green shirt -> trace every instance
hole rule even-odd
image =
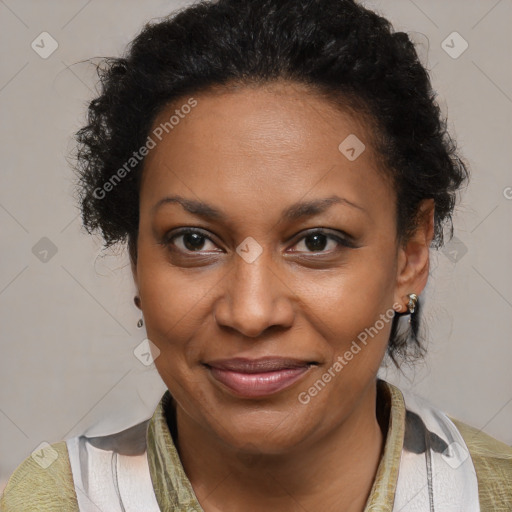
[[[0,500],[0,510],[4,512],[45,512],[56,511],[79,512],[65,440],[51,445],[59,456],[48,468],[43,469],[29,455],[17,468],[11,476]],[[157,501],[162,511],[186,512],[191,509],[202,510],[183,468],[171,432],[176,426],[171,394],[167,391],[163,396],[149,422],[147,432],[147,453],[151,478]],[[449,416],[459,430],[467,445],[477,474],[481,512],[512,512],[512,448],[482,432]],[[377,412],[380,418],[385,418],[387,429],[385,444],[374,482],[363,512],[392,512],[404,436],[406,410],[403,396],[398,387],[378,379]]]

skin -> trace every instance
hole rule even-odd
[[[405,312],[408,293],[421,294],[428,276],[429,247],[433,234],[433,202],[423,201],[419,226],[407,243],[399,243],[396,231],[396,196],[381,168],[371,145],[371,128],[354,116],[335,108],[326,100],[298,84],[279,82],[269,85],[195,94],[198,103],[146,157],[140,193],[140,220],[136,261],[131,264],[149,338],[160,351],[154,365],[176,401],[178,433],[177,446],[185,469],[204,511],[281,511],[328,510],[362,511],[372,487],[386,435],[376,419],[376,375],[384,356],[390,332],[390,322],[306,405],[298,400],[299,393],[307,391],[350,346],[357,336],[393,307]],[[204,361],[236,357],[257,358],[266,356],[283,356],[317,362],[289,388],[264,398],[252,399],[238,397],[212,378]],[[321,213],[290,220],[280,218],[283,210],[295,203],[335,196],[349,200],[332,205]],[[189,213],[178,203],[166,203],[154,211],[155,204],[170,194],[205,202],[224,212],[224,221]],[[351,162],[337,148],[349,134],[355,134],[366,146],[365,152]],[[264,250],[256,260],[249,264],[235,250],[249,236]],[[316,246],[312,228],[325,228],[325,235],[352,236],[353,246],[347,247],[326,236]],[[186,226],[200,229],[205,238],[198,248],[190,235],[171,237]],[[185,102],[188,97],[163,110],[154,122],[155,128]]]

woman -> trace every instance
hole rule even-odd
[[[80,196],[84,224],[90,232],[100,230],[107,246],[126,241],[138,292],[135,301],[142,312],[148,335],[148,352],[168,389],[151,418],[119,433],[93,438],[82,436],[51,445],[25,460],[12,475],[2,499],[3,510],[203,511],[434,511],[512,510],[512,449],[376,377],[386,352],[395,362],[424,353],[418,331],[420,298],[429,274],[429,248],[442,246],[444,228],[449,227],[457,192],[468,173],[445,129],[428,77],[407,34],[393,32],[388,21],[350,0],[221,0],[196,4],[163,21],[146,26],[123,58],[106,60],[101,75],[103,91],[89,106],[89,123],[78,133]]]

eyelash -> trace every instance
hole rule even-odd
[[[334,235],[321,228],[316,228],[303,235],[294,245],[294,246],[309,237],[316,235],[322,235],[329,239],[333,240],[338,243],[338,247],[335,251],[340,250],[340,246],[347,248],[356,248],[357,246],[353,242],[348,239]],[[166,234],[160,244],[167,248],[172,245],[174,240],[179,237],[189,234],[197,234],[215,244],[215,242],[208,236],[196,228],[183,228],[170,236]],[[313,254],[328,254],[334,251],[306,251],[306,253]],[[184,251],[181,249],[175,249],[178,251],[187,254],[193,254],[195,253],[200,254],[201,251]],[[294,251],[299,253],[304,251]]]

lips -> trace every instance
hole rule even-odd
[[[205,364],[214,380],[226,387],[235,394],[242,397],[253,398],[269,396],[285,389],[291,386],[303,377],[310,369],[314,363],[295,359],[271,357],[252,359],[238,358],[212,361]]]

